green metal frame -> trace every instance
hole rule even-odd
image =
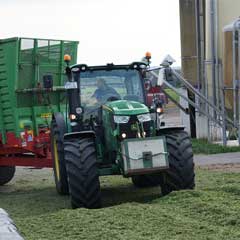
[[[42,115],[54,112],[65,112],[65,100],[61,101],[64,97],[64,91],[54,91],[47,93],[24,92],[24,90],[34,88],[39,88],[42,83],[42,76],[46,74],[53,74],[53,86],[63,86],[65,79],[64,74],[65,66],[63,58],[64,54],[70,54],[72,58],[71,64],[75,64],[77,60],[77,51],[78,41],[69,41],[50,39],[24,38],[11,38],[0,40],[0,131],[3,143],[6,143],[6,132],[14,132],[16,137],[19,137],[24,128],[26,123],[30,124],[36,135],[38,132],[38,127],[42,124],[50,124],[51,116],[47,118],[43,118]],[[22,49],[22,45],[25,41],[32,42],[32,48],[26,49]],[[49,97],[51,104],[46,104],[45,99],[48,99]],[[43,40],[46,45],[44,46],[38,46]],[[38,100],[42,98],[42,101]]]

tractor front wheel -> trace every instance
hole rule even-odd
[[[97,164],[97,160],[96,149],[94,139],[90,138],[86,138],[82,139],[76,139],[68,140],[64,142],[64,146],[65,158],[67,169],[69,188],[71,200],[72,208],[78,208],[82,207],[89,208],[97,208],[101,207],[101,200],[100,185]]]
[[[55,120],[53,120],[51,124],[51,151],[53,162],[53,164],[54,178],[57,192],[62,195],[65,195],[69,193],[67,177],[66,166],[64,158],[64,154],[63,137],[60,133],[60,130]]]
[[[193,153],[190,138],[185,131],[174,131],[176,132],[171,132],[163,135],[166,137],[167,147],[169,155],[168,154],[169,165],[169,169],[162,173],[162,179],[161,184],[162,194],[165,195],[172,191],[186,189],[193,189],[195,186],[195,175],[194,170]]]
[[[14,178],[15,170],[15,166],[1,166],[0,169],[0,186],[5,184],[12,180],[13,176]]]

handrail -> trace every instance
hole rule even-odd
[[[230,118],[226,116],[222,110],[217,108],[212,102],[203,95],[196,89],[185,79],[178,73],[174,70],[168,66],[164,67],[160,66],[160,67],[149,68],[147,71],[154,76],[158,78],[158,74],[154,72],[154,70],[158,70],[163,68],[165,69],[167,68],[171,70],[172,74],[174,74],[177,79],[189,90],[203,100],[203,102],[213,109],[217,114],[220,117],[216,118],[215,118],[209,114],[209,112],[204,110],[197,104],[184,95],[176,88],[169,83],[166,78],[164,79],[163,80],[163,84],[170,88],[172,90],[180,96],[192,106],[198,110],[198,112],[204,115],[210,120],[218,124],[220,127],[225,128],[224,124],[227,124],[233,127],[237,128],[234,123]],[[175,103],[180,109],[184,111],[185,108],[179,103],[177,104]]]

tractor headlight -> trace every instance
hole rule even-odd
[[[114,118],[114,122],[119,124],[124,123],[128,123],[128,122],[130,118],[130,116],[119,116],[115,115]]]
[[[147,114],[142,114],[137,116],[138,120],[140,121],[138,122],[146,122],[151,120],[151,116],[148,112]]]

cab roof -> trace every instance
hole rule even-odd
[[[112,63],[109,63],[105,65],[93,66],[89,66],[85,64],[76,64],[72,66],[71,67],[71,68],[73,72],[84,71],[104,70],[108,70],[110,71],[116,69],[131,69],[142,70],[147,68],[147,64],[146,64],[143,62],[134,62],[130,64],[120,65],[116,65]]]

